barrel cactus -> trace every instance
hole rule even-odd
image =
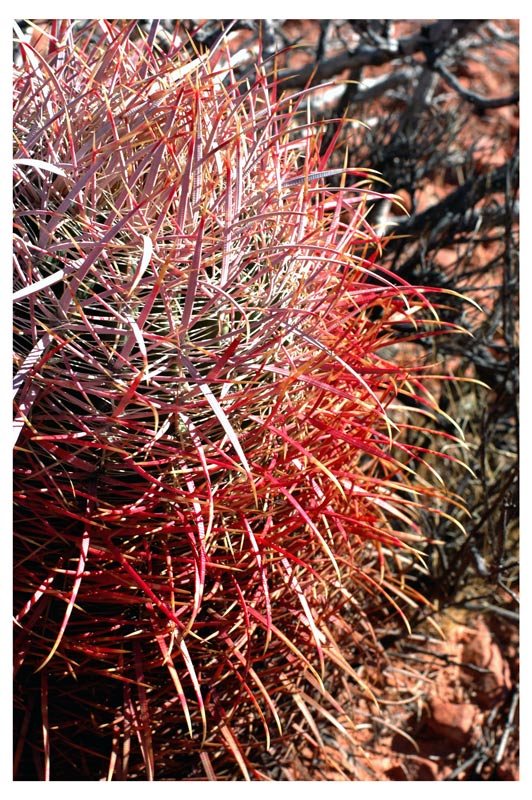
[[[289,96],[264,65],[240,81],[222,41],[202,55],[176,39],[166,52],[156,46],[156,27],[143,36],[134,21],[55,21],[38,47],[21,37],[14,79],[14,291],[15,705],[16,709],[15,776],[22,779],[163,780],[267,779],[266,759],[304,725],[333,724],[356,744],[356,730],[332,687],[340,674],[375,709],[376,695],[363,666],[376,648],[368,606],[386,608],[408,628],[408,608],[423,602],[414,585],[426,535],[421,514],[442,514],[453,499],[437,479],[437,457],[411,437],[441,413],[426,384],[415,341],[448,332],[427,289],[408,285],[378,265],[382,242],[368,220],[369,207],[384,195],[376,175],[344,165],[338,155],[348,139],[349,121],[338,119],[334,141],[325,147],[322,127],[309,115],[310,90]],[[415,424],[407,409],[412,398],[418,410]],[[389,355],[400,344],[402,359]]]

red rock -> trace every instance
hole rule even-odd
[[[471,680],[475,685],[479,705],[484,708],[491,707],[495,702],[503,697],[505,693],[511,689],[511,682],[509,665],[503,657],[499,648],[493,640],[490,632],[485,623],[480,622],[474,636],[464,643],[462,654],[462,664],[468,663],[490,671],[486,673],[471,673]]]
[[[461,746],[467,743],[471,738],[474,724],[478,711],[475,705],[468,703],[459,704],[443,701],[433,696],[429,701],[430,716],[428,720],[429,727],[436,733]]]

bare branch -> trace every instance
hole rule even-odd
[[[382,40],[381,45],[371,45],[361,41],[354,51],[346,50],[317,64],[313,63],[296,70],[287,69],[279,72],[280,84],[286,89],[298,88],[308,85],[315,85],[347,70],[354,70],[366,66],[375,66],[388,63],[398,58],[433,50],[435,46],[441,47],[442,41],[447,46],[476,30],[483,21],[479,20],[440,20],[430,25],[421,27],[420,31],[410,36],[397,39]]]
[[[512,95],[499,98],[489,98],[483,97],[463,87],[459,81],[438,61],[433,64],[433,68],[445,81],[450,87],[457,91],[460,96],[477,107],[484,109],[491,109],[498,108],[519,102],[519,91],[514,92]]]
[[[473,209],[474,205],[486,195],[505,191],[508,179],[511,185],[516,186],[518,175],[519,159],[518,155],[486,175],[471,178],[440,201],[421,213],[405,219],[395,230],[396,235],[420,235],[429,230],[433,232],[436,227],[440,233],[451,225],[454,229],[459,222],[455,216],[463,217],[465,212]]]

